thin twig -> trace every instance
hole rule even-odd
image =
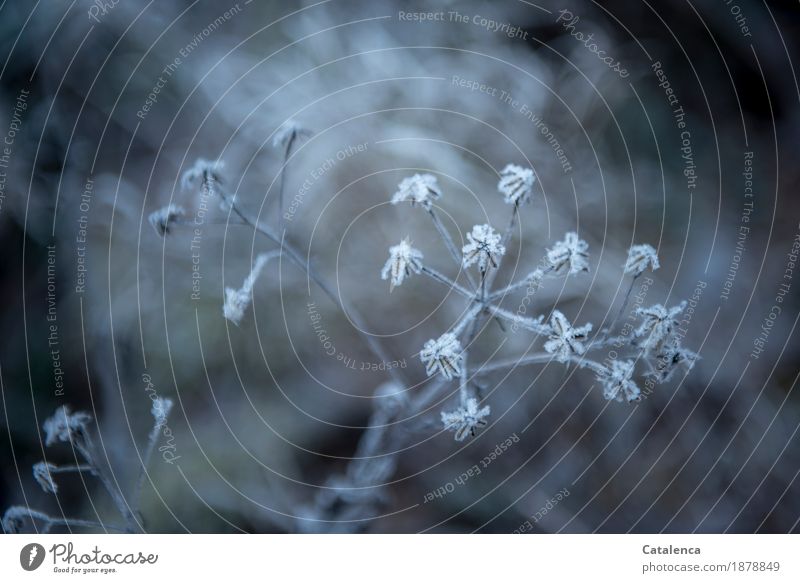
[[[604,336],[604,341],[613,330],[615,326],[618,321],[622,316],[626,308],[631,296],[637,279],[641,274],[641,272],[634,275],[632,279],[629,287],[627,291],[622,304],[616,316],[609,326],[606,329]]]
[[[446,276],[426,266],[423,266],[421,272],[433,279],[448,286],[467,298],[473,298],[474,294],[462,286],[451,280]]]
[[[292,131],[287,143],[284,153],[283,163],[280,174],[279,193],[279,230],[281,233],[285,230],[284,207],[284,192],[285,178],[287,171],[288,160],[290,155],[291,149],[297,135],[296,131]]]
[[[451,255],[459,269],[461,269],[462,263],[462,256],[457,249],[449,233],[440,220],[432,206],[427,209],[437,231],[443,240],[445,246]],[[476,284],[469,271],[464,270],[465,275],[472,288],[476,290]]]
[[[473,370],[472,375],[481,376],[495,371],[527,365],[548,363],[552,361],[562,364],[562,362],[557,360],[554,354],[546,353],[538,353],[533,355],[512,359],[500,360]],[[607,374],[607,369],[601,364],[591,360],[575,355],[568,356],[568,361],[576,364],[581,368],[588,368],[600,374]]]

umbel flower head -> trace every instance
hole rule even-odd
[[[45,492],[55,494],[57,493],[58,487],[52,477],[52,471],[58,469],[55,465],[42,461],[33,465],[33,474],[35,479]]]
[[[397,245],[390,247],[389,252],[389,257],[384,266],[381,272],[381,279],[390,279],[390,292],[397,286],[402,285],[404,279],[413,272],[419,274],[422,268],[422,264],[423,254],[418,250],[412,247],[407,237]]]
[[[627,361],[613,360],[609,369],[606,373],[598,377],[604,388],[603,395],[607,400],[626,401],[630,402],[638,399],[641,393],[639,388],[632,379],[635,364],[634,361]]]
[[[588,271],[588,244],[579,238],[577,233],[573,232],[568,232],[565,236],[564,240],[556,243],[547,253],[547,260],[554,273],[559,274],[576,274],[584,271]]]
[[[504,196],[506,204],[521,204],[530,200],[535,177],[532,169],[512,164],[508,164],[501,172],[498,189]]]
[[[685,301],[669,309],[659,303],[648,308],[638,308],[633,312],[644,319],[634,334],[637,339],[645,338],[641,345],[647,352],[661,351],[664,347],[673,343],[672,333],[678,324],[676,317],[682,312],[686,305]]]
[[[420,358],[426,366],[426,372],[429,377],[439,371],[448,381],[461,373],[461,358],[462,348],[460,343],[454,334],[448,332],[444,334],[437,339],[428,340],[424,345],[420,353]]]
[[[252,299],[253,288],[263,268],[266,264],[274,255],[273,253],[265,253],[258,256],[249,275],[245,279],[240,289],[235,289],[228,287],[225,288],[225,300],[223,306],[223,316],[238,326],[244,316],[244,312],[249,306]]]
[[[484,419],[490,415],[490,407],[488,406],[478,409],[478,401],[474,398],[469,398],[465,405],[452,412],[441,412],[441,419],[445,429],[455,431],[455,441],[463,441],[469,435],[475,436],[475,428],[485,426],[487,422]]]
[[[644,272],[649,265],[653,271],[657,270],[660,266],[656,251],[650,244],[643,244],[641,245],[634,245],[630,247],[624,269],[624,273],[637,276]]]
[[[398,186],[398,190],[393,196],[391,203],[396,204],[407,201],[411,202],[412,206],[419,204],[429,210],[431,202],[440,198],[442,194],[437,182],[437,178],[430,174],[416,174],[402,180]]]
[[[274,147],[281,147],[285,148],[288,144],[300,136],[311,136],[311,131],[300,125],[295,119],[289,119],[281,125],[274,135],[272,143]]]
[[[556,359],[560,362],[567,362],[572,355],[583,355],[586,351],[583,341],[587,339],[588,334],[592,329],[592,324],[590,323],[580,327],[573,327],[565,316],[558,310],[554,310],[550,322],[551,334],[548,341],[544,345],[544,349],[548,352],[554,354]]]
[[[184,190],[190,190],[199,186],[205,194],[211,195],[215,194],[216,184],[223,182],[222,177],[222,172],[224,168],[224,162],[220,160],[210,161],[200,158],[195,161],[193,166],[184,172],[181,178],[181,188]]]
[[[654,371],[652,375],[656,377],[657,382],[663,383],[669,380],[676,371],[682,368],[688,372],[700,357],[694,352],[683,347],[677,342],[671,344],[667,343],[659,352],[656,356]]]
[[[182,207],[170,204],[150,214],[148,218],[149,222],[160,236],[165,236],[170,233],[173,224],[174,224],[186,214]]]
[[[490,264],[494,267],[497,267],[496,259],[505,255],[505,248],[501,241],[502,237],[493,230],[491,226],[487,225],[475,225],[470,233],[467,234],[467,244],[463,246],[462,250],[463,256],[462,263],[464,268],[467,268],[473,264],[477,263],[479,270],[485,274]]]
[[[82,412],[71,413],[68,405],[63,405],[56,410],[53,415],[44,422],[43,426],[46,436],[46,446],[50,446],[58,442],[66,442],[71,441],[74,437],[84,433],[92,418],[88,413]]]

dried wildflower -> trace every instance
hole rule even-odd
[[[51,472],[58,468],[54,465],[44,461],[34,464],[33,469],[34,478],[46,493],[51,493],[56,494],[58,489],[57,485],[53,480]]]
[[[79,412],[72,414],[68,406],[64,405],[56,410],[52,416],[44,422],[43,427],[46,434],[46,445],[50,446],[59,441],[63,442],[67,442],[71,440],[75,434],[79,434],[86,431],[87,425],[91,422],[92,418],[88,413],[83,412]]]
[[[544,349],[548,352],[554,354],[556,358],[559,362],[567,362],[572,355],[583,355],[586,351],[583,341],[587,339],[588,334],[592,328],[592,324],[590,323],[580,327],[573,327],[564,315],[559,310],[554,310],[550,322],[551,333],[549,339],[544,345]]]
[[[224,162],[220,160],[210,161],[201,158],[196,160],[193,166],[184,172],[181,178],[181,188],[184,190],[191,190],[199,185],[205,194],[214,195],[217,183],[223,183],[222,176],[222,171],[224,168]]]
[[[454,334],[450,333],[446,333],[437,339],[428,340],[423,347],[420,353],[420,358],[426,366],[426,372],[430,377],[438,371],[448,380],[450,380],[461,373],[461,358],[462,348],[460,343]]]
[[[493,267],[497,267],[496,259],[505,254],[505,248],[501,241],[502,237],[494,231],[490,225],[474,225],[472,232],[467,234],[467,244],[463,246],[462,251],[463,255],[462,264],[465,269],[477,262],[480,271],[486,273],[490,263]]]
[[[700,357],[694,352],[684,348],[678,343],[665,345],[656,356],[655,369],[653,374],[657,379],[657,381],[662,383],[668,381],[676,371],[682,368],[688,372]]]
[[[401,286],[405,278],[413,272],[419,274],[422,268],[422,264],[423,254],[418,250],[412,247],[407,237],[397,245],[390,247],[389,252],[389,258],[386,262],[381,272],[381,277],[383,280],[390,279],[390,292],[397,286]]]
[[[640,396],[641,392],[637,385],[633,382],[632,378],[635,365],[634,361],[626,361],[612,360],[610,369],[606,373],[598,378],[604,387],[603,395],[606,400],[615,400],[621,402],[626,400],[629,402],[637,400]]]
[[[685,300],[678,305],[668,309],[661,304],[657,304],[647,308],[637,308],[633,314],[643,317],[643,322],[633,335],[638,339],[645,338],[641,345],[647,352],[659,351],[672,342],[672,333],[678,324],[675,318],[682,312],[686,305]]]
[[[185,211],[182,207],[170,204],[150,214],[148,218],[149,222],[160,236],[165,236],[170,233],[172,227],[177,221],[185,216]]]
[[[624,269],[625,273],[637,276],[644,272],[649,265],[653,271],[657,270],[660,266],[656,251],[651,245],[645,244],[640,245],[634,245],[630,247]]]
[[[311,136],[311,131],[301,125],[293,119],[289,119],[281,125],[281,126],[276,132],[273,138],[273,146],[285,148],[290,142],[295,140],[299,136]]]
[[[490,414],[490,407],[488,406],[478,409],[478,401],[474,398],[469,398],[465,405],[452,412],[441,412],[441,419],[445,429],[455,431],[455,441],[463,441],[469,435],[474,436],[476,427],[481,427],[485,426],[487,422],[484,418]]]
[[[508,164],[502,171],[500,180],[498,184],[498,189],[504,196],[506,204],[520,204],[529,201],[535,180],[535,176],[532,169],[512,164]]]
[[[16,534],[21,532],[24,525],[24,519],[30,515],[28,508],[21,506],[11,506],[6,511],[2,519],[2,529],[7,534]]]
[[[430,174],[416,174],[402,180],[398,186],[398,191],[393,195],[392,204],[396,204],[406,201],[410,201],[413,207],[418,203],[427,209],[431,207],[431,201],[441,198],[442,194],[437,182],[437,178]]]
[[[157,426],[163,426],[165,423],[173,405],[172,399],[159,397],[155,399],[154,398],[151,409],[151,413]]]
[[[557,274],[576,274],[583,271],[588,271],[588,244],[579,238],[577,233],[573,232],[568,232],[565,236],[564,240],[556,243],[547,253],[547,259],[553,272]]]
[[[225,301],[223,305],[223,311],[224,317],[238,326],[244,316],[244,312],[249,306],[252,299],[253,288],[264,266],[275,254],[268,253],[266,254],[260,254],[257,258],[250,273],[245,279],[240,289],[235,289],[228,287],[225,288]]]

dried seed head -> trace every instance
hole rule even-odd
[[[576,274],[589,269],[588,262],[588,245],[585,241],[581,240],[575,232],[568,232],[565,236],[564,240],[556,243],[547,253],[547,259],[553,272],[557,274]]]
[[[428,340],[424,345],[420,353],[420,358],[426,366],[426,372],[430,377],[438,371],[448,380],[450,380],[461,373],[461,358],[462,348],[459,341],[453,333],[446,333],[437,339]]]
[[[610,368],[607,373],[598,377],[604,388],[604,398],[608,400],[625,401],[631,402],[636,400],[641,396],[641,391],[632,379],[635,364],[634,361],[626,361],[612,360]]]
[[[653,271],[657,270],[660,266],[656,250],[651,246],[646,243],[641,245],[634,245],[630,247],[624,269],[625,273],[637,276],[644,272],[649,265]]]
[[[384,266],[381,272],[381,279],[390,279],[390,292],[394,287],[402,285],[404,279],[412,273],[421,273],[423,254],[418,250],[412,247],[408,238],[405,238],[397,245],[390,247],[389,252],[389,257]]]
[[[150,214],[148,218],[149,222],[160,236],[165,236],[170,233],[173,224],[185,216],[185,211],[182,207],[171,204]]]
[[[684,301],[669,309],[659,303],[648,308],[638,308],[633,312],[637,316],[642,317],[643,321],[633,335],[638,339],[644,339],[641,345],[648,353],[659,352],[665,347],[673,343],[673,331],[679,326],[676,318],[686,306],[686,302]]]
[[[190,190],[199,186],[205,194],[212,195],[216,193],[216,185],[223,182],[222,176],[222,172],[224,168],[224,162],[220,160],[210,161],[201,158],[196,160],[193,166],[184,172],[181,178],[181,188],[184,190]]]
[[[485,426],[487,422],[484,419],[490,415],[490,407],[488,406],[478,409],[478,401],[474,398],[469,398],[465,405],[452,412],[441,412],[441,419],[445,429],[455,431],[455,441],[463,441],[469,435],[474,436],[476,428]]]
[[[88,425],[93,418],[87,413],[83,412],[70,413],[69,406],[65,405],[58,408],[51,417],[44,422],[43,427],[46,434],[46,445],[50,446],[59,441],[64,442],[68,442],[76,436],[86,431]]]
[[[484,273],[488,270],[489,265],[497,267],[497,260],[505,254],[505,248],[501,241],[502,237],[493,230],[491,226],[487,225],[475,225],[470,233],[467,234],[467,244],[463,246],[462,251],[463,256],[462,263],[463,267],[467,268],[473,264],[477,263],[479,270]]]
[[[34,464],[33,469],[34,478],[46,493],[56,494],[58,490],[58,486],[54,481],[52,477],[51,471],[58,468],[54,465],[44,461]]]
[[[311,136],[311,131],[301,125],[293,119],[290,119],[283,123],[276,132],[273,138],[273,146],[285,148],[290,142],[295,140],[299,136]]]
[[[245,310],[249,307],[252,299],[253,288],[263,268],[270,260],[279,254],[275,252],[259,254],[256,259],[250,273],[245,279],[241,288],[237,290],[229,287],[225,287],[225,300],[223,306],[223,316],[238,326],[243,318]]]
[[[544,349],[548,352],[555,355],[555,358],[560,362],[567,362],[572,355],[583,355],[586,351],[583,341],[587,339],[589,333],[592,329],[592,324],[590,323],[580,327],[573,327],[564,315],[559,310],[554,310],[550,322],[551,333],[549,339],[544,345]]]
[[[687,372],[692,369],[695,363],[700,357],[694,352],[682,347],[678,342],[672,344],[668,344],[663,347],[655,357],[655,370],[653,374],[659,383],[667,382],[673,375],[677,371],[682,368]]]
[[[533,170],[509,163],[502,171],[500,180],[498,184],[498,189],[504,196],[506,204],[521,204],[530,200],[531,195],[535,178]]]
[[[156,425],[161,426],[165,424],[173,405],[172,399],[159,397],[152,401],[151,413],[155,421]]]
[[[411,202],[412,206],[419,204],[428,209],[431,207],[431,202],[440,198],[442,194],[437,182],[437,178],[430,174],[416,174],[402,180],[398,186],[398,189],[391,200],[392,204],[396,204],[407,201]]]

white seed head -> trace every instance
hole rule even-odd
[[[637,276],[644,272],[649,265],[652,271],[656,270],[660,267],[658,257],[655,249],[651,245],[645,244],[640,245],[634,245],[630,247],[624,269],[624,273]]]
[[[430,174],[416,174],[403,180],[398,184],[398,189],[391,200],[392,204],[396,204],[407,201],[411,202],[412,206],[419,204],[429,210],[432,201],[440,199],[442,194],[437,182],[437,178]]]
[[[563,241],[558,241],[547,253],[547,260],[554,273],[559,274],[576,274],[584,271],[588,271],[589,267],[588,262],[588,245],[585,241],[581,240],[575,232],[568,232]]]
[[[477,263],[479,270],[485,273],[490,265],[497,268],[497,259],[503,256],[506,250],[504,245],[501,242],[502,237],[494,231],[490,225],[475,225],[470,233],[467,234],[467,244],[463,246],[462,251],[463,256],[462,263],[463,267],[467,268],[473,264]]]
[[[182,207],[170,204],[150,214],[148,218],[149,222],[160,236],[164,236],[170,233],[172,227],[177,221],[185,216],[185,211]]]
[[[667,382],[671,378],[676,371],[682,368],[687,372],[692,369],[695,363],[700,357],[694,352],[682,347],[678,342],[664,346],[655,357],[654,375],[659,383]]]
[[[222,175],[224,168],[224,162],[220,160],[210,161],[201,158],[196,160],[193,166],[184,172],[181,178],[181,188],[184,190],[190,190],[199,186],[207,195],[214,195],[216,188],[216,184],[223,182]]]
[[[634,361],[628,361],[612,360],[610,369],[604,374],[598,377],[604,388],[603,394],[605,399],[610,400],[615,400],[620,402],[625,401],[631,402],[636,400],[641,396],[641,391],[632,379],[635,364]]]
[[[390,279],[390,291],[402,284],[406,277],[413,273],[421,273],[423,254],[418,250],[412,247],[408,238],[405,238],[397,245],[390,247],[389,252],[389,257],[384,266],[381,272],[381,279]]]
[[[503,194],[507,204],[521,204],[530,200],[531,195],[535,178],[533,170],[509,163],[502,171],[498,187],[499,192]]]
[[[65,405],[58,408],[51,417],[44,422],[43,426],[46,436],[46,445],[50,446],[58,442],[68,442],[75,436],[85,431],[92,418],[88,413],[82,412],[71,413],[68,406]]]
[[[638,308],[633,312],[637,316],[642,317],[642,322],[638,329],[633,333],[637,339],[644,339],[641,343],[642,348],[648,352],[660,351],[666,346],[673,343],[672,334],[678,323],[676,319],[686,306],[685,301],[669,309],[659,303],[648,308]]]
[[[448,380],[450,380],[461,373],[461,358],[462,348],[460,343],[454,334],[450,333],[446,333],[437,339],[428,340],[424,345],[420,353],[420,358],[426,366],[426,372],[430,377],[438,371]]]
[[[225,300],[223,304],[223,313],[224,317],[238,326],[243,318],[245,312],[249,306],[252,300],[253,289],[263,268],[269,260],[277,255],[274,253],[264,253],[258,255],[250,273],[245,279],[240,289],[235,289],[228,287],[225,288]]]
[[[554,310],[550,322],[551,333],[548,340],[544,345],[544,349],[549,353],[554,354],[556,359],[560,362],[567,362],[572,355],[582,355],[587,351],[583,343],[587,338],[589,333],[592,329],[592,324],[590,323],[580,327],[573,327],[565,316],[558,310]]]
[[[33,465],[33,476],[37,482],[46,493],[56,494],[58,490],[58,486],[54,481],[52,477],[51,471],[57,469],[56,465],[42,461]]]
[[[290,141],[294,141],[299,136],[311,136],[311,131],[300,125],[298,122],[293,119],[289,119],[275,132],[273,139],[273,147],[280,147],[284,148],[288,145]]]
[[[165,424],[173,405],[172,399],[159,397],[152,401],[151,414],[155,421],[156,425],[161,426]]]
[[[479,409],[478,402],[475,398],[469,398],[465,405],[452,412],[441,412],[441,419],[445,429],[455,431],[455,441],[462,441],[470,435],[474,436],[476,428],[485,426],[487,422],[484,419],[490,415],[490,407],[488,406]]]

